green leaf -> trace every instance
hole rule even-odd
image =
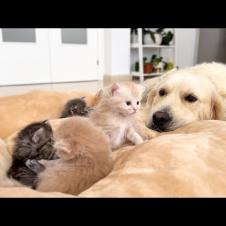
[[[152,40],[153,40],[154,43],[156,43],[155,34],[154,32],[150,31],[150,35]]]

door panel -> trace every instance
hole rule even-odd
[[[98,67],[97,62],[98,56],[97,33],[97,29],[11,29],[0,29],[0,85],[34,84],[44,83],[61,82],[79,81],[98,80]]]
[[[48,33],[47,29],[14,29],[0,29],[0,85],[30,84],[37,83],[45,83],[50,82],[50,75],[49,52],[48,37]]]
[[[98,79],[97,50],[97,29],[50,29],[50,35],[51,62],[52,80],[53,82],[76,81],[81,81],[96,80]]]

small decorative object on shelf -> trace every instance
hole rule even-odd
[[[166,65],[166,70],[168,71],[173,69],[174,68],[174,64],[172,59],[169,59],[168,63]]]
[[[164,65],[162,59],[163,61],[163,57],[159,56],[161,57],[158,57],[154,54],[152,57],[151,61],[153,64],[155,71],[156,72],[158,73],[163,72]]]

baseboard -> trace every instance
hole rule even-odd
[[[125,81],[132,80],[132,76],[130,75],[104,75],[103,80],[106,82],[110,82],[121,81]]]

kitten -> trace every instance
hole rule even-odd
[[[62,118],[71,117],[76,115],[79,116],[83,116],[87,117],[89,113],[92,109],[93,108],[88,107],[85,101],[84,102],[85,97],[80,97],[82,98],[78,98],[70,100],[65,104],[63,112],[60,118]]]
[[[55,141],[54,147],[56,148],[59,159],[52,161],[47,161],[43,160],[41,161],[45,166],[45,170],[38,174],[37,182],[37,190],[45,192],[56,191],[76,195],[88,188],[96,182],[106,176],[111,171],[113,164],[109,140],[105,133],[99,128],[94,125],[88,118],[81,117],[72,117],[65,120],[54,133]]]
[[[139,144],[143,142],[147,137],[142,132],[138,125],[135,116],[138,111],[140,107],[140,103],[143,90],[141,86],[132,82],[126,82],[121,84],[115,83],[106,88],[102,91],[101,98],[98,104],[90,115],[90,119],[98,126],[100,126],[109,137],[111,146],[112,149],[116,149],[127,142],[131,142],[134,144]]]
[[[42,122],[38,122],[32,123],[28,125],[19,132],[16,138],[15,145],[13,152],[12,159],[12,164],[10,168],[7,173],[8,177],[11,177],[17,180],[23,184],[32,187],[34,183],[34,179],[36,176],[36,172],[29,168],[29,164],[26,164],[28,160],[32,159],[37,162],[36,164],[39,169],[45,169],[37,160],[46,159],[55,159],[57,158],[53,144],[54,143],[53,136],[52,128],[46,120]]]

